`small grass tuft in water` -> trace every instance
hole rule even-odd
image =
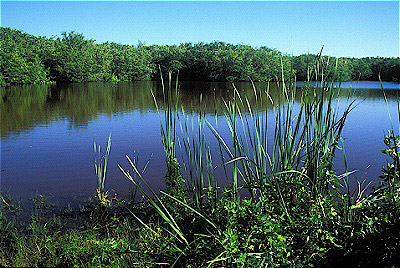
[[[94,144],[94,151],[96,155],[94,160],[94,164],[95,170],[97,177],[97,199],[101,205],[105,206],[109,206],[111,201],[108,198],[108,191],[105,191],[105,184],[108,162],[108,160],[111,148],[111,133],[110,133],[108,138],[106,150],[104,155],[101,154],[101,149],[100,144],[98,147],[95,141]]]

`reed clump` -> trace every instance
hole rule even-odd
[[[108,198],[109,194],[109,192],[105,190],[105,183],[107,171],[109,155],[110,155],[111,145],[111,133],[110,133],[108,138],[106,150],[104,155],[101,154],[101,149],[100,144],[98,147],[95,141],[94,144],[94,152],[96,155],[94,161],[95,172],[97,176],[97,190],[96,188],[97,196],[96,194],[97,199],[101,205],[105,206],[109,206],[111,202]]]
[[[197,115],[187,115],[183,108],[179,109],[179,89],[175,88],[174,101],[168,101],[163,129],[163,148],[173,148],[175,157],[177,140],[181,145],[182,163],[187,178],[187,191],[183,192],[180,184],[176,189],[186,197],[177,197],[177,193],[172,194],[170,183],[166,193],[161,192],[162,202],[174,202],[174,211],[178,205],[182,208],[179,215],[170,213],[176,221],[168,219],[165,226],[184,243],[179,247],[181,252],[173,263],[178,266],[192,265],[199,262],[189,251],[203,256],[202,265],[229,267],[234,266],[253,267],[276,266],[325,265],[345,263],[350,259],[346,257],[337,258],[347,252],[354,257],[358,254],[353,249],[354,241],[362,241],[371,233],[381,233],[385,231],[378,226],[384,221],[390,226],[396,226],[398,212],[383,220],[382,215],[388,213],[388,207],[381,207],[383,194],[389,191],[388,185],[395,184],[392,178],[383,181],[380,194],[363,195],[365,189],[361,188],[355,191],[350,188],[348,180],[354,171],[337,174],[334,165],[335,152],[340,149],[343,141],[341,134],[348,115],[355,105],[350,95],[345,108],[341,107],[335,100],[340,88],[334,88],[333,81],[324,80],[324,77],[335,77],[325,71],[326,62],[319,56],[309,71],[308,81],[301,91],[299,100],[294,79],[282,82],[279,99],[272,99],[267,89],[259,89],[254,86],[254,102],[245,97],[233,86],[233,98],[222,100],[215,99],[214,104],[225,110],[223,117],[208,117],[201,112]],[[228,183],[219,185],[214,173],[216,169],[223,169]],[[251,107],[250,102],[259,107],[273,104],[273,114]],[[230,135],[225,137],[217,130],[225,120]],[[216,138],[219,149],[211,154],[209,142],[210,138]],[[392,163],[382,170],[398,177],[398,171]],[[388,206],[392,209],[399,206],[398,199],[391,198]],[[357,243],[363,253],[358,256],[365,258],[371,251]],[[386,153],[393,152],[392,142],[386,141],[390,148]],[[176,172],[174,176],[181,182],[182,173]],[[178,123],[181,130],[181,137],[176,131]],[[390,155],[396,162],[397,153]],[[166,214],[164,210],[159,210],[160,215]],[[171,151],[166,150],[167,160]],[[373,212],[373,207],[382,208]],[[385,254],[394,257],[393,252]],[[397,192],[391,196],[398,196]]]

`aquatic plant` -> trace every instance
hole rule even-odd
[[[162,142],[166,158],[167,170],[165,176],[165,181],[167,188],[167,192],[180,200],[185,200],[186,196],[185,181],[181,174],[180,165],[176,157],[177,131],[177,114],[179,106],[178,78],[176,79],[175,92],[173,92],[172,81],[172,72],[169,72],[169,82],[167,91],[161,74],[161,78],[163,91],[163,96],[167,103],[167,107],[164,111],[164,122],[160,119]],[[160,111],[158,107],[156,98],[153,93],[154,101],[158,112],[160,115]]]
[[[94,151],[96,155],[94,160],[94,164],[95,170],[97,177],[97,198],[100,203],[101,204],[105,206],[109,205],[111,201],[107,199],[108,195],[108,191],[105,191],[105,183],[107,170],[108,160],[110,152],[111,146],[111,133],[110,133],[108,138],[106,150],[104,155],[101,155],[101,149],[100,144],[98,147],[95,141],[94,144]]]
[[[167,105],[164,112],[164,121],[160,122],[162,134],[162,140],[167,159],[166,193],[161,192],[161,199],[151,190],[153,197],[147,196],[148,201],[172,229],[176,236],[185,241],[182,251],[175,263],[179,263],[185,254],[197,240],[190,243],[182,230],[189,228],[184,223],[186,218],[197,218],[204,223],[215,246],[221,248],[219,255],[215,255],[209,263],[229,265],[243,258],[244,263],[251,259],[258,263],[277,261],[272,255],[280,256],[283,265],[291,262],[284,252],[297,243],[303,243],[310,238],[310,231],[318,229],[325,230],[328,220],[325,211],[333,206],[335,199],[341,199],[351,203],[350,197],[344,197],[339,190],[340,182],[346,175],[337,175],[333,167],[333,158],[341,140],[341,133],[347,116],[353,106],[351,100],[340,115],[334,103],[335,94],[339,94],[331,81],[321,81],[313,87],[311,79],[325,76],[319,74],[324,65],[317,59],[310,74],[309,81],[300,93],[300,101],[296,103],[296,81],[283,81],[281,95],[275,100],[270,97],[268,89],[253,88],[255,102],[254,106],[263,107],[268,102],[275,106],[272,120],[267,108],[265,113],[251,106],[248,96],[243,97],[233,84],[232,99],[214,100],[214,104],[224,109],[224,117],[230,132],[230,137],[224,137],[218,131],[221,121],[214,123],[200,111],[197,122],[198,130],[193,128],[193,120],[180,105],[177,79],[174,93],[171,89],[172,81],[170,72],[168,92],[164,95]],[[219,148],[218,160],[222,162],[214,168],[224,168],[230,182],[219,192],[213,174],[214,157],[207,142],[208,137],[205,133],[205,125],[217,140]],[[274,253],[260,252],[251,250],[240,257],[236,252],[243,246],[241,238],[236,234],[250,232],[246,240],[257,245],[272,248]],[[176,147],[177,142],[181,143],[183,167],[189,171],[188,192],[186,192],[177,156]],[[319,242],[328,248],[330,243],[335,244],[335,236],[326,230],[330,234]],[[314,245],[306,248],[311,253],[322,257],[325,250],[321,251]],[[266,225],[276,229],[268,234],[262,228],[254,230],[251,224],[255,226]],[[312,227],[305,230],[298,229],[294,226],[304,226],[304,218],[308,218]],[[299,233],[294,236],[283,229],[288,224]],[[242,189],[247,189],[251,198],[247,201],[241,198]],[[264,217],[265,213],[280,214],[279,218]],[[182,136],[177,134],[177,123],[182,131]],[[157,110],[160,111],[156,99],[153,93]],[[249,214],[249,210],[253,211],[255,218]],[[273,140],[270,139],[269,133],[273,133]],[[127,177],[132,180],[130,175],[124,172]]]

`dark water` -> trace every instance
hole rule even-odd
[[[126,198],[131,184],[118,169],[117,164],[129,169],[129,164],[124,155],[139,155],[139,166],[143,166],[147,160],[151,159],[145,175],[146,180],[156,189],[163,187],[165,160],[161,142],[160,125],[160,118],[155,108],[150,89],[153,90],[163,108],[161,84],[154,82],[127,82],[125,83],[94,83],[42,86],[28,86],[1,88],[1,191],[23,199],[30,198],[36,194],[52,196],[60,202],[82,201],[94,195],[96,187],[96,177],[93,165],[94,156],[93,145],[94,140],[105,148],[108,135],[112,131],[112,146],[106,184],[106,188],[115,192],[119,197]],[[357,106],[349,115],[343,134],[345,140],[344,144],[349,170],[358,169],[355,175],[360,180],[379,182],[380,171],[387,158],[379,151],[384,148],[383,139],[392,124],[395,130],[399,130],[398,112],[397,107],[400,93],[399,84],[384,83],[387,104],[378,82],[350,82],[341,84],[341,90],[337,101],[343,108],[349,101],[348,96],[351,95],[350,100],[356,99]],[[205,108],[211,122],[216,113],[219,118],[219,127],[222,134],[228,130],[221,111],[213,109],[214,93],[218,99],[229,99],[232,94],[232,85],[228,83],[183,83],[181,85],[181,95],[185,112],[196,115],[200,108],[199,96],[202,95],[202,104],[210,104]],[[239,83],[235,85],[243,96],[252,96],[252,88],[250,83]],[[345,171],[340,151],[336,160],[338,172]],[[269,85],[272,98],[278,95],[279,86]],[[259,108],[272,113],[272,105]],[[259,84],[258,87],[267,88],[267,84]],[[217,145],[216,141],[210,141],[211,145]],[[220,184],[226,181],[221,179]]]

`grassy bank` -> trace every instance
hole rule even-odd
[[[296,93],[295,80],[283,84],[279,102],[271,97],[267,88],[254,88],[255,103],[251,103],[235,89],[230,100],[214,100],[214,106],[224,110],[223,116],[212,117],[200,111],[197,115],[187,114],[180,101],[178,80],[174,83],[170,73],[170,79],[164,86],[165,92],[163,101],[168,104],[166,109],[160,109],[155,95],[154,100],[160,116],[160,124],[167,168],[159,177],[164,177],[166,188],[157,193],[146,184],[146,163],[140,163],[137,158],[129,159],[132,166],[130,170],[120,168],[142,197],[140,202],[111,199],[107,194],[106,170],[111,144],[110,137],[104,155],[96,144],[96,169],[98,188],[95,200],[78,210],[65,210],[55,213],[41,198],[37,198],[30,221],[21,221],[19,206],[10,199],[3,198],[0,213],[0,266],[32,266],[87,267],[91,266],[134,267],[337,267],[396,267],[400,261],[400,198],[398,187],[400,176],[400,138],[392,129],[386,138],[383,153],[388,154],[388,161],[382,171],[382,184],[369,194],[364,194],[363,188],[353,189],[349,186],[352,170],[340,175],[335,171],[333,160],[343,141],[341,135],[347,116],[355,106],[350,96],[346,107],[339,107],[334,95],[339,94],[330,81],[323,80],[318,88],[307,84],[302,90],[300,101],[295,100]],[[309,74],[309,82],[324,76],[324,64],[316,60]],[[274,106],[274,116],[256,109],[268,104]],[[230,129],[229,136],[223,136],[218,130],[223,124]],[[216,177],[216,169],[223,169],[226,178]],[[211,148],[211,138],[217,142],[217,148]]]

